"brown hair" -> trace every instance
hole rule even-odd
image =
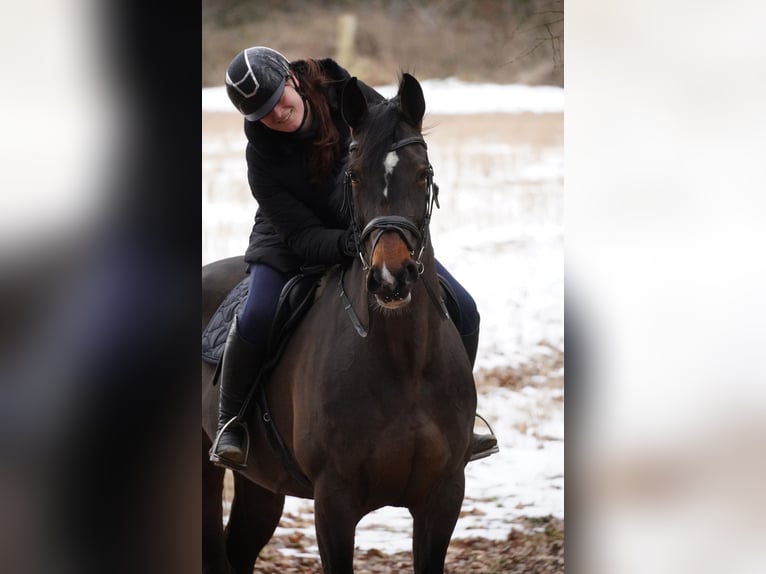
[[[300,89],[308,100],[317,131],[308,159],[311,183],[320,183],[331,175],[340,156],[340,135],[332,117],[324,90],[324,86],[333,81],[325,74],[321,65],[315,59],[306,59],[293,69],[299,77]]]

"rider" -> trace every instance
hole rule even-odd
[[[332,59],[288,61],[282,54],[268,47],[258,46],[245,49],[236,55],[227,68],[225,83],[230,101],[244,117],[248,182],[258,206],[244,259],[249,277],[248,297],[233,320],[225,345],[220,372],[220,399],[217,437],[210,454],[211,462],[234,469],[245,468],[245,423],[238,419],[238,414],[261,367],[267,358],[267,343],[279,296],[285,283],[305,265],[347,264],[357,255],[356,244],[348,216],[330,199],[347,155],[351,134],[339,111],[343,85],[351,75]],[[437,262],[437,272],[445,278],[456,295],[461,320],[456,323],[472,365],[475,361],[479,334],[479,315],[474,301],[467,291]],[[494,435],[473,434],[472,460],[498,451]],[[382,101],[384,97],[362,82],[358,83],[368,103]]]

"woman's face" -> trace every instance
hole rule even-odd
[[[297,81],[293,75],[291,74],[286,83],[282,96],[269,114],[263,117],[260,121],[267,127],[273,130],[283,132],[294,132],[300,127],[303,120],[304,112],[304,102],[300,95],[296,89]]]

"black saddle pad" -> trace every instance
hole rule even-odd
[[[270,337],[269,346],[272,352],[277,351],[282,345],[287,336],[294,328],[313,302],[313,297],[321,275],[316,273],[294,275],[285,285],[279,299]],[[217,364],[222,356],[231,323],[249,293],[249,278],[245,277],[229,292],[211,318],[202,334],[202,359],[211,364]]]
[[[227,295],[209,321],[202,334],[202,359],[209,363],[215,364],[220,360],[231,323],[239,308],[246,298],[249,292],[249,277],[245,277]]]

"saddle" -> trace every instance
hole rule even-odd
[[[327,269],[323,268],[306,268],[289,280],[283,288],[279,298],[269,338],[268,347],[270,359],[268,363],[272,365],[276,363],[291,333],[312,305],[319,279]],[[222,357],[230,325],[249,292],[249,281],[246,277],[231,289],[209,321],[202,334],[202,360],[216,366]],[[212,383],[217,384],[217,377]]]

